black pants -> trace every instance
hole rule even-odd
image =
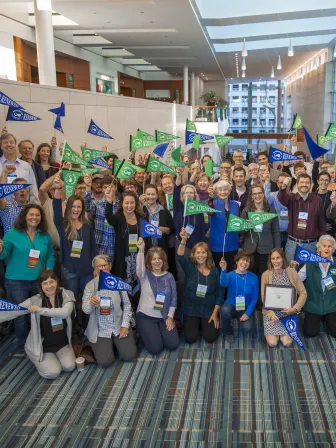
[[[209,343],[213,343],[217,339],[218,335],[218,329],[215,329],[214,322],[208,323],[209,318],[203,318],[191,316],[184,315],[184,320],[183,324],[184,328],[184,333],[185,341],[190,344],[195,342],[200,339],[200,335],[201,329],[205,341]]]
[[[256,252],[253,255],[253,266],[251,270],[253,273],[257,275],[259,283],[259,291],[258,296],[257,309],[261,311],[262,310],[261,289],[261,277],[262,275],[267,269],[268,254],[260,254]]]
[[[327,333],[331,335],[332,337],[336,338],[336,312],[329,313],[324,315],[320,315],[308,312],[305,312],[305,316],[303,326],[303,333],[305,337],[313,337],[317,336],[320,332],[320,325],[321,321],[325,322],[327,329]]]
[[[237,250],[233,251],[227,252],[224,253],[224,258],[227,263],[227,272],[233,271],[235,262],[234,263],[234,258],[237,253]],[[220,268],[219,267],[219,263],[222,257],[223,257],[223,253],[221,252],[212,252],[213,257],[216,267]]]

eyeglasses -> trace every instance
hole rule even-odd
[[[111,265],[109,264],[103,264],[101,265],[96,265],[96,268],[99,269],[105,269]]]

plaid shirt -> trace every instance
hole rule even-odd
[[[97,200],[93,198],[91,192],[87,192],[84,199],[85,201],[85,210],[90,214],[94,221],[94,231],[98,254],[103,254],[107,255],[112,259],[114,255],[115,237],[115,233],[114,228],[107,223],[105,216],[106,203],[106,199],[101,199]],[[117,200],[113,205],[113,212],[116,213],[118,206],[119,202],[117,198]]]
[[[0,211],[0,218],[3,224],[4,234],[5,234],[10,230],[12,229],[17,218],[24,206],[18,203],[17,201],[13,200],[7,200],[7,203],[5,209],[1,210]]]

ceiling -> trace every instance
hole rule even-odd
[[[236,60],[237,55],[240,76],[242,40],[246,38],[246,46],[248,51],[246,76],[250,79],[268,78],[274,65],[276,78],[283,79],[323,48],[332,47],[336,42],[336,0],[296,0],[284,0],[273,2],[266,0],[238,0],[234,2],[225,2],[221,0],[52,0],[54,31],[56,37],[138,70],[145,76],[168,72],[168,74],[182,76],[183,65],[188,65],[190,70],[212,81],[227,78],[237,79]],[[5,1],[0,0],[0,13],[8,17],[30,26],[34,26],[33,3],[20,0]],[[286,56],[290,38],[295,51],[294,57]],[[282,71],[276,70],[277,61],[279,54],[282,61]]]

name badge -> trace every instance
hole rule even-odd
[[[76,258],[80,258],[82,249],[83,247],[83,241],[74,240],[73,242],[70,256]]]
[[[109,297],[100,297],[100,315],[110,315],[111,313],[111,298]]]
[[[288,220],[288,210],[280,210],[280,219]]]
[[[64,329],[63,322],[62,318],[51,318],[51,321],[52,331],[55,332],[59,331]]]
[[[254,227],[254,231],[257,232],[262,232],[263,230],[263,224],[258,224],[260,225],[257,225]]]
[[[236,299],[236,311],[245,311],[245,297],[243,296],[237,296]]]
[[[157,310],[161,311],[163,308],[166,297],[166,293],[162,292],[157,292],[156,296],[155,301],[154,309]]]
[[[39,259],[40,253],[40,251],[39,250],[31,249],[29,253],[27,265],[28,268],[35,268],[37,265]]]
[[[7,184],[11,184],[17,177],[17,174],[15,173],[10,173],[12,174],[8,174],[7,179]]]
[[[136,253],[137,251],[137,244],[136,246],[138,239],[138,235],[136,234],[129,234],[129,252]]]
[[[196,295],[198,297],[204,298],[206,294],[207,290],[207,285],[198,284],[197,286]]]
[[[302,229],[303,230],[307,228],[308,212],[299,212],[298,216],[298,220],[297,227],[298,229]]]
[[[150,223],[155,227],[159,227],[159,221],[153,220],[151,220]]]
[[[190,224],[187,224],[185,227],[185,231],[186,231],[188,235],[188,239],[190,237],[193,232],[195,228],[195,227]]]
[[[323,279],[324,284],[328,290],[334,289],[336,286],[333,279],[331,275],[328,276],[324,278]]]

